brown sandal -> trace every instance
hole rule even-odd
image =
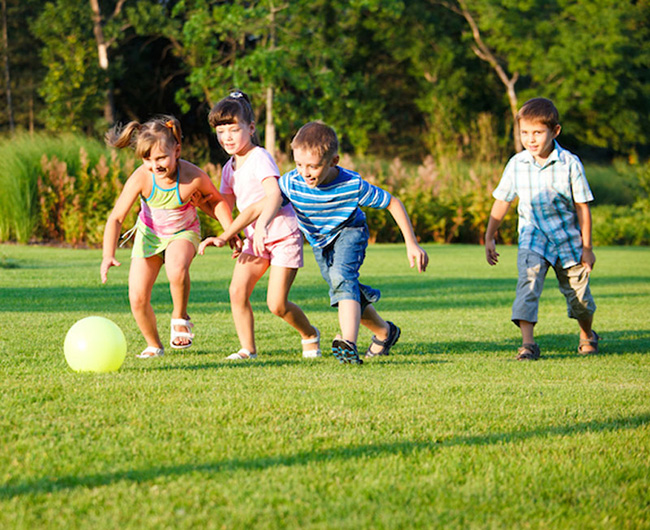
[[[600,339],[599,335],[592,329],[592,339],[580,339],[578,349],[578,353],[582,355],[586,355],[597,354],[599,350],[598,344]],[[587,351],[587,347],[594,348]]]
[[[517,360],[535,360],[539,359],[540,355],[540,350],[539,346],[535,343],[526,343],[519,347],[518,350]]]

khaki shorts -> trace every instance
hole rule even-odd
[[[558,263],[553,265],[540,255],[527,249],[519,249],[517,262],[518,270],[518,279],[516,296],[512,309],[512,321],[518,325],[520,320],[536,323],[538,319],[538,306],[544,283],[545,278],[549,268],[553,267],[559,283],[559,289],[566,298],[568,317],[580,320],[588,319],[595,313],[596,306],[589,288],[589,273],[581,263],[565,269]]]

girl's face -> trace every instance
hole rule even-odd
[[[156,143],[151,149],[148,156],[143,158],[143,162],[147,170],[152,173],[157,177],[162,178],[167,178],[172,180],[176,180],[176,170],[178,158],[180,157],[180,145],[176,144],[173,148],[161,143]]]
[[[218,141],[225,151],[230,155],[243,155],[252,148],[252,137],[255,131],[255,125],[246,123],[238,120],[230,124],[218,125],[215,129]]]

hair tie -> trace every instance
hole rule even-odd
[[[174,128],[174,122],[172,120],[168,120],[165,124],[166,127],[172,129]]]
[[[243,93],[240,91],[234,91],[229,94],[229,97],[238,99],[244,97]]]

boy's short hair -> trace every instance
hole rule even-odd
[[[559,113],[553,102],[547,98],[537,97],[529,100],[522,106],[517,115],[517,121],[523,119],[531,121],[541,122],[552,130],[554,130],[559,124]]]
[[[339,145],[337,135],[333,128],[318,120],[307,123],[301,127],[293,139],[291,143],[292,150],[300,149],[310,151],[317,154],[322,159],[326,159],[331,160],[338,152]]]

